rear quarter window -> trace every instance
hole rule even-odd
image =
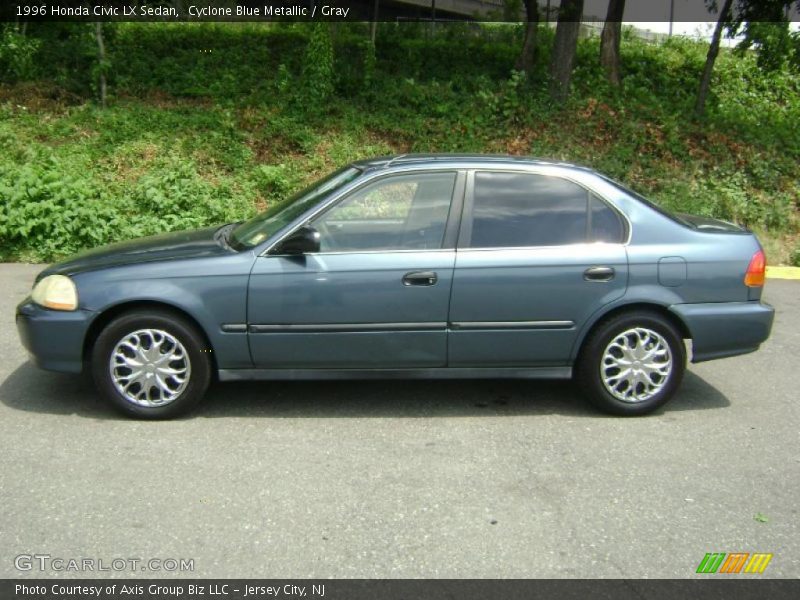
[[[625,229],[621,217],[610,207],[603,201],[595,195],[590,193],[590,241],[595,242],[620,243],[623,242],[625,235]]]

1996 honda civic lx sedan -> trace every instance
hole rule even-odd
[[[582,167],[515,157],[452,155],[407,155],[356,162],[330,175],[288,200],[245,222],[130,241],[95,249],[43,270],[28,297],[18,306],[16,319],[22,341],[40,367],[74,374],[90,368],[100,393],[129,416],[161,419],[182,413],[199,401],[212,380],[386,378],[568,378],[574,376],[588,399],[601,409],[620,415],[641,415],[664,405],[678,390],[687,362],[687,340],[691,340],[691,360],[696,362],[753,352],[769,336],[775,312],[761,301],[766,259],[755,235],[733,224],[708,218],[671,214],[602,175]]]

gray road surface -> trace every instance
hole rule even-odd
[[[0,577],[94,575],[90,573],[17,571],[13,560],[20,554],[44,554],[63,559],[89,557],[110,563],[114,558],[193,558],[195,577],[691,577],[706,552],[769,552],[775,555],[764,576],[800,577],[800,532],[798,514],[800,392],[796,384],[800,363],[800,282],[769,281],[766,296],[779,310],[772,339],[757,354],[692,366],[679,395],[663,412],[647,418],[625,419],[602,416],[586,406],[569,383],[512,381],[217,384],[197,413],[174,422],[138,422],[120,418],[99,400],[86,379],[38,371],[27,360],[14,328],[14,305],[28,293],[37,266],[0,264]],[[102,576],[175,576],[168,572],[125,571]]]

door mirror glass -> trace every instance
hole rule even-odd
[[[320,234],[315,228],[308,226],[302,226],[283,240],[271,254],[281,254],[298,255],[310,253],[319,252],[320,248]]]

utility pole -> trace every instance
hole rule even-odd
[[[374,6],[372,18],[372,22],[370,28],[370,33],[371,41],[374,47],[376,37],[376,33],[378,16],[379,8],[379,0],[374,0]]]
[[[673,34],[674,9],[674,0],[670,0],[670,11],[669,28],[669,32],[668,36],[671,38]]]

